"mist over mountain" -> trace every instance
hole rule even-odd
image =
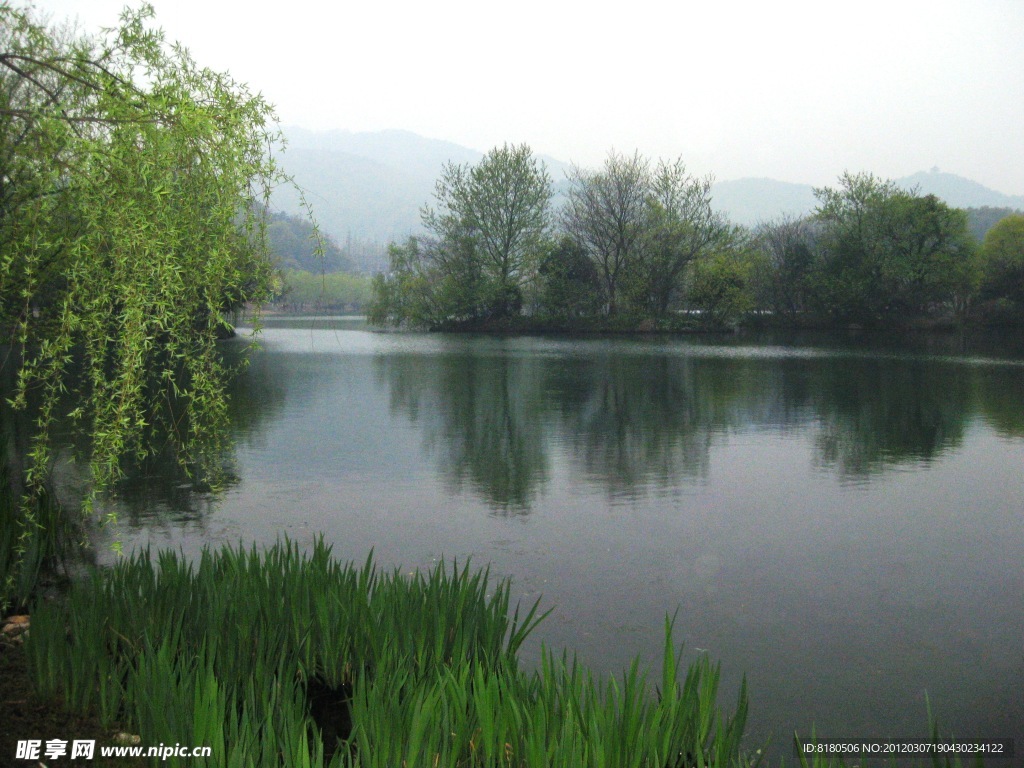
[[[430,199],[436,178],[445,162],[477,162],[481,153],[450,143],[426,139],[407,132],[352,133],[346,132],[314,133],[298,129],[287,129],[288,144],[281,161],[285,171],[293,177],[324,231],[341,243],[352,237],[384,241],[401,240],[419,227],[419,209]],[[275,189],[272,201],[275,206],[289,213],[302,213],[299,191],[288,184]]]
[[[727,215],[735,223],[750,226],[782,216],[802,216],[811,213],[817,204],[813,186],[760,178],[716,182],[713,188],[713,207]],[[992,190],[976,182],[954,174],[933,170],[894,180],[896,185],[909,191],[914,190],[923,195],[933,194],[951,206],[958,208],[975,208],[1024,209],[1024,196],[1012,196]]]
[[[420,230],[420,209],[432,200],[435,184],[447,162],[476,164],[484,153],[449,142],[426,138],[407,131],[395,130],[355,133],[346,131],[314,132],[298,128],[287,128],[287,146],[281,158],[284,170],[294,178],[324,231],[343,244],[351,237],[385,242],[404,239],[410,234]],[[275,207],[289,213],[302,213],[299,191],[287,185],[275,189],[272,201]],[[561,183],[569,166],[555,159],[542,157],[554,182]]]
[[[400,241],[421,230],[419,209],[431,202],[436,181],[445,162],[476,164],[483,156],[481,152],[446,141],[428,138],[406,131],[353,132],[345,131],[314,132],[298,128],[285,128],[288,144],[280,161],[302,190],[322,229],[340,244],[356,239],[381,242]],[[812,186],[759,178],[717,181],[712,189],[713,207],[735,223],[750,226],[785,215],[801,216],[811,212],[816,204]],[[966,178],[934,169],[894,181],[901,187],[935,195],[956,208],[1007,208],[1024,210],[1024,196],[1013,196],[994,191]],[[287,213],[302,213],[298,191],[283,185],[274,192],[273,205]],[[572,166],[557,159],[541,156],[556,187],[556,202],[567,186],[566,175]]]
[[[984,207],[1024,209],[1024,196],[1007,195],[990,189],[979,183],[951,173],[941,172],[936,167],[929,172],[922,172],[897,180],[900,186],[907,189],[917,188],[921,194],[932,194],[940,198],[953,207],[962,208],[977,208]]]

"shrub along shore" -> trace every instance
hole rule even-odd
[[[57,697],[71,713],[95,717],[104,729],[118,727],[138,737],[137,744],[209,746],[203,765],[246,766],[659,766],[753,766],[761,761],[760,751],[742,739],[748,707],[744,683],[733,709],[723,713],[718,703],[719,668],[704,656],[684,671],[672,638],[672,621],[666,619],[663,669],[653,681],[636,661],[619,677],[600,680],[569,656],[545,651],[539,670],[528,674],[519,668],[516,651],[543,618],[538,605],[510,607],[510,581],[493,581],[487,571],[442,564],[427,573],[380,570],[369,557],[362,566],[339,563],[320,539],[307,554],[288,541],[262,552],[240,548],[208,550],[192,565],[169,551],[143,551],[72,585],[64,599],[37,603],[25,648],[34,684],[43,697]],[[194,764],[173,755],[160,764]],[[819,755],[812,765],[832,765]]]

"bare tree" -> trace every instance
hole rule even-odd
[[[587,171],[574,166],[569,176],[570,187],[567,201],[561,215],[562,226],[595,264],[602,280],[608,314],[616,314],[622,276],[635,260],[644,232],[647,202],[650,190],[650,164],[636,152],[631,158],[612,151],[600,171]]]

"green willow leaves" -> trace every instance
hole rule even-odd
[[[10,402],[34,416],[34,433],[13,484],[29,498],[44,488],[58,449],[53,432],[58,421],[70,414],[92,471],[85,508],[120,475],[123,460],[170,448],[187,468],[217,446],[225,416],[224,371],[214,341],[230,332],[228,317],[244,303],[263,300],[271,278],[262,213],[271,185],[281,178],[270,151],[279,140],[270,106],[227,75],[200,67],[183,47],[169,44],[152,24],[152,7],[123,13],[120,27],[95,38],[56,30],[38,22],[33,13],[4,4],[0,6],[0,324],[7,350],[1,360],[18,371]]]

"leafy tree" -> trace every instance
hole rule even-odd
[[[594,264],[580,247],[569,236],[564,236],[553,244],[542,259],[539,269],[539,288],[536,311],[541,318],[559,325],[571,325],[583,319],[599,315],[601,307],[601,281]]]
[[[550,224],[551,180],[543,164],[535,159],[527,145],[508,146],[493,149],[475,166],[446,164],[435,188],[435,208],[428,207],[423,210],[423,224],[435,236],[440,259],[451,277],[459,278],[463,288],[473,287],[477,300],[476,312],[484,316],[502,318],[518,315],[522,305],[524,285],[533,277]]]
[[[403,244],[392,243],[389,247],[389,270],[374,276],[371,286],[371,296],[367,312],[371,325],[436,329],[479,320],[485,316],[482,270],[470,243],[449,241],[443,245],[431,237],[411,237]]]
[[[280,177],[269,150],[278,139],[270,106],[228,76],[199,67],[182,47],[167,45],[161,32],[151,27],[152,7],[123,13],[120,27],[99,37],[60,36],[25,11],[0,4],[0,326],[14,351],[2,364],[19,366],[13,406],[34,415],[34,434],[25,462],[12,479],[30,498],[43,492],[54,459],[53,430],[60,408],[69,407],[71,420],[85,437],[92,484],[84,509],[120,474],[122,460],[173,445],[183,466],[216,449],[225,417],[225,369],[214,346],[235,307],[264,298],[271,277],[262,212],[271,185]]]
[[[390,264],[388,272],[374,278],[369,318],[372,323],[434,328],[512,318],[521,312],[525,288],[534,280],[540,258],[546,246],[550,219],[551,182],[543,165],[534,159],[527,146],[493,148],[476,166],[447,164],[435,188],[435,206],[423,208],[423,222],[430,235],[389,248]]]
[[[1003,299],[1011,301],[1024,308],[1024,214],[1015,214],[1001,219],[988,231],[981,246],[982,296],[989,299]]]
[[[965,214],[930,195],[922,197],[867,174],[846,174],[840,178],[840,187],[814,190],[820,202],[815,217],[822,224],[821,243],[813,278],[817,309],[837,319],[864,323],[903,322],[950,303],[958,293],[969,292],[972,278],[972,245]]]
[[[367,313],[370,324],[382,326],[394,326],[431,327],[442,319],[436,307],[435,294],[435,270],[426,250],[418,238],[410,237],[403,245],[392,243],[389,247],[389,271],[373,276],[372,293]]]
[[[777,220],[762,223],[757,227],[755,235],[757,244],[763,256],[756,280],[760,305],[779,315],[793,318],[806,311],[808,303],[809,274],[815,260],[815,228],[813,222],[805,218],[784,217]]]
[[[700,179],[688,174],[682,160],[659,161],[653,171],[649,162],[638,154],[628,157],[611,152],[600,171],[591,172],[573,168],[567,202],[562,214],[562,228],[592,261],[601,278],[607,312],[612,316],[624,305],[639,315],[653,316],[664,315],[683,290],[687,267],[723,237],[728,231],[725,221],[711,210],[711,177]]]
[[[630,271],[629,280],[634,306],[644,314],[663,315],[667,313],[673,300],[682,292],[687,267],[727,237],[728,229],[724,219],[710,208],[713,177],[697,178],[688,174],[682,161],[678,159],[672,162],[660,161],[649,180],[643,234],[635,263]]]
[[[745,230],[736,228],[721,238],[717,248],[694,262],[688,293],[688,297],[692,306],[701,310],[703,319],[707,324],[720,326],[736,324],[756,308],[754,285],[760,253]]]
[[[601,171],[587,171],[574,166],[569,176],[569,188],[561,219],[564,230],[594,263],[601,278],[607,314],[614,315],[618,310],[623,277],[634,267],[646,228],[650,170],[648,161],[636,153],[631,158],[613,152],[609,154]]]
[[[933,195],[920,196],[910,194],[899,196],[892,204],[885,219],[883,233],[890,251],[882,272],[885,288],[889,293],[889,307],[906,317],[922,316],[931,312],[942,313],[952,306],[962,312],[966,310],[966,300],[977,288],[975,250],[965,211],[950,207]]]

